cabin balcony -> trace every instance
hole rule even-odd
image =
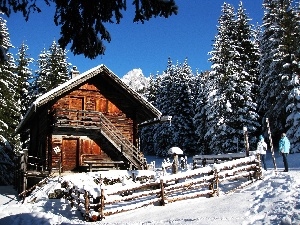
[[[79,110],[66,109],[62,110],[56,110],[54,114],[54,126],[58,128],[60,127],[71,128],[75,128],[94,129],[100,129],[101,125],[101,119],[104,115],[100,112],[94,111]]]

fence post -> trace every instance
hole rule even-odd
[[[244,135],[245,147],[246,151],[246,155],[248,158],[249,154],[249,149],[248,134],[247,127],[243,127]]]
[[[21,160],[22,174],[23,182],[22,186],[23,188],[22,192],[24,192],[23,197],[23,202],[25,199],[26,192],[25,192],[27,188],[27,171],[28,155],[28,150],[26,149],[23,150],[23,156],[22,154]]]
[[[85,219],[88,223],[89,219],[89,212],[90,204],[89,197],[89,193],[85,190],[84,196],[85,202]]]
[[[61,163],[61,159],[58,160],[59,168],[59,176],[61,177],[62,168]]]
[[[105,218],[104,213],[104,206],[105,208],[104,203],[105,205],[104,200],[105,200],[104,195],[104,189],[101,189],[100,208],[99,207],[100,212],[98,213],[100,213],[99,218],[101,220]]]
[[[218,174],[218,170],[216,169],[214,169],[214,184],[213,195],[216,196],[216,195],[219,196],[219,183]]]
[[[262,179],[262,169],[261,165],[260,154],[256,154],[257,163],[255,164],[257,164],[255,173],[256,175],[255,174],[255,179]]]
[[[173,156],[172,170],[172,174],[177,174],[178,170],[178,155],[174,153]]]
[[[202,161],[202,166],[205,167],[207,163],[205,158],[203,158]]]
[[[22,155],[20,154],[19,153],[15,159],[15,175],[14,179],[15,187],[18,193],[21,193],[22,189],[21,186],[22,188],[21,181],[22,183],[21,176],[21,159]]]
[[[164,184],[163,179],[160,179],[160,183],[161,193],[161,202],[160,202],[162,206],[165,206],[165,202],[164,189]]]
[[[218,173],[217,169],[214,169],[212,173],[210,173],[214,175],[214,177],[215,178],[211,179],[211,183],[210,184],[209,189],[212,190],[212,195],[211,193],[210,197],[215,197],[216,195],[219,196],[219,187],[218,183],[219,183],[218,179],[219,181],[218,177]]]

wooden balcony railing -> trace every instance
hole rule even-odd
[[[89,128],[94,127],[100,127],[100,121],[102,114],[102,113],[94,111],[76,110],[68,109],[70,110],[56,110],[54,117],[55,117],[55,126],[60,127],[85,127]]]

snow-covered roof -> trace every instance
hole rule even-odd
[[[160,117],[162,113],[149,102],[139,94],[128,86],[117,76],[103,64],[100,65],[93,68],[79,75],[74,77],[66,82],[51,90],[36,99],[31,105],[29,109],[22,120],[19,124],[16,130],[18,132],[23,126],[31,117],[38,108],[44,105],[50,101],[56,98],[78,86],[79,86],[91,78],[104,72],[106,76],[107,76],[121,88],[142,104],[156,116]]]

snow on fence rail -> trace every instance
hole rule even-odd
[[[220,192],[227,193],[234,191],[247,185],[261,178],[261,169],[259,155],[252,155],[252,156],[236,159],[218,164],[209,165],[205,167],[191,170],[181,173],[163,176],[156,180],[152,179],[139,183],[135,183],[128,185],[120,182],[116,185],[109,185],[102,189],[102,180],[100,179],[96,182],[94,186],[85,187],[84,185],[76,185],[70,181],[65,181],[65,196],[70,202],[72,207],[75,206],[81,211],[86,221],[95,221],[104,219],[106,216],[139,208],[152,204],[164,205],[168,203],[186,199],[195,198],[202,196],[209,196],[207,197],[219,196]]]

